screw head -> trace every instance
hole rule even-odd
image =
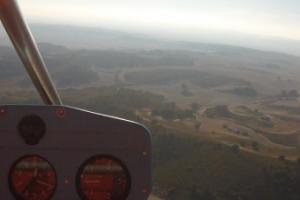
[[[60,118],[64,118],[66,116],[66,112],[64,108],[58,108],[56,111],[56,115]]]

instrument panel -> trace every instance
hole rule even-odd
[[[18,106],[11,105],[0,107],[0,132],[1,136],[0,145],[0,157],[2,161],[0,167],[0,199],[13,200],[59,200],[63,199],[82,200],[146,200],[151,190],[151,141],[149,132],[140,124],[122,119],[65,106]]]

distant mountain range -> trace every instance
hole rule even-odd
[[[151,69],[167,67],[179,67],[183,69],[192,68],[200,69],[204,67],[221,67],[226,70],[229,67],[233,67],[235,72],[241,70],[249,70],[257,73],[268,72],[280,74],[284,72],[294,73],[299,72],[300,57],[280,53],[261,51],[247,48],[224,45],[203,44],[199,44],[183,42],[178,42],[178,49],[166,49],[162,48],[158,49],[117,49],[73,49],[59,45],[44,43],[38,43],[43,56],[51,74],[59,87],[78,87],[89,86],[94,83],[98,83],[103,80],[107,80],[107,77],[99,77],[97,73],[103,74],[107,73],[110,78],[111,82],[115,82],[118,77],[118,71],[122,71],[130,69]],[[15,81],[14,85],[24,88],[28,87],[31,83],[26,75],[24,78],[24,70],[13,48],[0,45],[0,80],[7,82]],[[107,37],[130,37],[121,33],[109,34],[107,32]],[[162,79],[170,79],[167,72],[167,77]],[[178,79],[177,71],[174,75]],[[180,73],[180,77],[185,74]],[[144,36],[136,36],[136,38]],[[152,74],[148,71],[147,74]]]
[[[200,39],[196,41],[189,38],[182,40],[166,39],[144,34],[130,33],[102,28],[61,25],[31,24],[30,26],[35,37],[38,42],[55,44],[65,46],[69,48],[84,49],[116,49],[114,50],[142,49],[146,50],[153,49],[165,49],[200,50],[204,47],[206,52],[210,42],[215,48],[216,44],[225,44],[223,45],[217,45],[220,48],[231,46],[240,46],[259,49],[261,50],[281,52],[300,56],[300,41],[286,40],[273,38],[250,36],[242,36],[234,33],[230,34],[220,33],[216,33],[212,34],[204,32],[199,37]],[[8,45],[10,44],[2,27],[0,27],[0,45]]]

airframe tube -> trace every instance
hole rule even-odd
[[[40,95],[44,103],[50,105],[61,105],[62,103],[60,98],[47,70],[46,66],[28,26],[23,18],[23,17],[16,1],[17,0],[0,0],[0,18],[7,33],[13,44],[27,71],[29,75]]]

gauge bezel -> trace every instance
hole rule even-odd
[[[12,177],[12,175],[15,170],[15,168],[19,162],[20,163],[23,160],[27,158],[34,157],[38,157],[38,158],[43,160],[43,161],[47,162],[47,163],[53,171],[55,179],[55,184],[51,194],[47,200],[51,200],[55,194],[56,192],[58,180],[57,174],[56,170],[50,161],[39,155],[35,154],[28,154],[30,155],[25,155],[16,160],[11,166],[8,175],[8,182],[9,188],[11,192],[11,193],[16,199],[17,200],[24,200],[24,197],[16,191],[14,185]]]
[[[80,167],[77,173],[75,182],[78,194],[82,200],[89,200],[84,193],[81,187],[81,176],[83,173],[84,168],[91,162],[96,159],[109,159],[114,161],[118,163],[122,168],[125,174],[127,181],[128,181],[126,187],[124,195],[119,199],[122,200],[126,200],[130,194],[132,183],[131,177],[129,171],[127,167],[122,160],[121,160],[114,156],[105,154],[99,154],[90,157],[83,162]]]

